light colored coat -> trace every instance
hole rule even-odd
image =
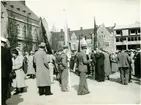
[[[45,51],[43,49],[39,48],[39,50],[35,53],[34,60],[34,61],[36,65],[36,74],[37,84],[38,88],[40,86],[50,86],[51,85],[51,81],[49,68],[47,59],[47,55]]]
[[[53,78],[54,68],[53,59],[55,62],[55,58],[54,55],[50,54],[50,56],[48,53],[47,58],[47,60],[49,64],[49,68],[51,80],[51,82],[53,82]]]
[[[104,62],[104,66],[105,76],[109,76],[111,73],[111,68],[110,63],[109,54],[108,54],[104,52],[103,53],[105,57]]]
[[[28,67],[27,74],[35,74],[35,70],[33,66],[33,55],[30,55],[28,58]]]
[[[19,57],[18,55],[16,59],[12,59],[13,63],[13,71],[14,69],[16,74],[16,77],[13,81],[13,85],[12,83],[13,87],[20,88],[27,86],[25,84],[25,73],[24,73],[22,68],[23,64],[23,56],[20,55]],[[16,69],[17,70],[15,70],[15,69]]]

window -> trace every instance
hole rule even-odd
[[[134,37],[131,37],[131,41],[134,41]]]
[[[26,25],[24,25],[22,29],[22,32],[24,38],[26,35]]]
[[[11,5],[10,4],[11,8],[15,8],[13,7],[15,6]]]
[[[20,33],[20,26],[21,25],[17,24],[17,29],[19,35]]]
[[[24,13],[27,11],[23,10]]]
[[[137,32],[140,33],[140,29],[137,29]]]
[[[136,33],[136,30],[135,29],[131,29],[130,32],[131,34]]]
[[[138,40],[136,36],[134,39],[136,39],[133,41],[137,41]]]
[[[20,8],[17,8],[18,11],[20,11]]]
[[[116,42],[119,42],[119,38],[116,38]]]
[[[122,31],[121,30],[117,30],[116,33],[117,34],[122,34]]]
[[[128,41],[131,41],[131,39],[132,38],[128,37]]]
[[[140,42],[141,39],[139,35],[138,39]]]

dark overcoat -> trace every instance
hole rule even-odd
[[[103,53],[96,53],[96,70],[95,77],[96,75],[96,80],[100,80],[100,81],[104,80],[105,76],[104,69],[104,61],[105,57]]]

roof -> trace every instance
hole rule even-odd
[[[6,2],[6,8],[9,10],[13,9],[12,10],[12,11],[27,17],[28,13],[31,13],[30,16],[31,19],[38,20],[39,19],[38,16],[25,5],[21,2],[19,1],[4,1],[2,2]],[[10,6],[13,5],[13,8]],[[24,12],[25,11],[27,12]]]
[[[78,40],[79,36],[80,34],[80,39],[83,39],[81,38],[86,37],[86,39],[91,39],[92,35],[91,37],[92,33],[93,35],[94,29],[92,28],[88,29],[76,30],[73,30],[69,31],[69,37],[70,39],[72,35],[74,32],[77,37]],[[55,36],[59,41],[64,40],[64,32],[52,32],[55,33]],[[106,28],[110,33],[113,32],[113,27],[106,27]],[[98,25],[97,28],[99,28]],[[62,36],[62,38],[59,37]]]
[[[114,30],[114,27],[106,27],[106,28],[111,34]]]
[[[134,24],[124,25],[120,25],[115,27],[114,30],[125,29],[140,28],[140,23],[136,23]]]

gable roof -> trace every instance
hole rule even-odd
[[[86,39],[91,39],[92,37],[92,33],[93,35],[94,29],[92,28],[88,29],[78,30],[75,30],[69,31],[69,38],[70,40],[72,35],[74,32],[77,37],[78,40],[79,36],[80,34],[80,39],[83,39],[81,38],[86,37]],[[62,32],[52,32],[54,33],[56,38],[60,41],[64,40],[64,31]],[[115,27],[106,27],[106,28],[110,34],[111,33],[113,32],[113,28]],[[99,28],[99,26],[96,27]],[[61,38],[60,39],[60,37],[61,37]]]
[[[9,10],[13,9],[11,10],[14,12],[20,14],[27,17],[28,13],[31,13],[30,16],[31,19],[37,20],[40,18],[38,16],[25,5],[21,2],[19,1],[4,1],[2,2],[6,2],[6,8]],[[13,5],[13,8],[10,6]],[[25,11],[25,12],[24,13],[24,11]]]

